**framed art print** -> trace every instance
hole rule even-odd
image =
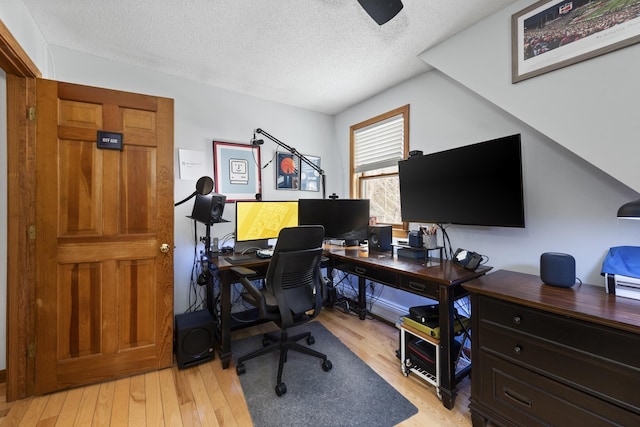
[[[261,192],[260,147],[252,145],[217,141],[213,141],[214,170],[215,182],[215,191],[226,196],[228,202],[239,200],[255,200],[256,194]]]
[[[300,190],[305,191],[320,191],[320,185],[321,187],[320,178],[320,173],[318,172],[304,161],[300,161]],[[319,168],[320,168],[320,157],[312,156],[305,156],[308,160]]]
[[[300,186],[300,158],[294,154],[277,151],[276,154],[276,189],[281,190],[299,190]]]
[[[640,42],[640,0],[610,0],[590,1],[586,0],[560,1],[541,0],[512,15],[511,23],[512,31],[512,84],[517,82],[601,55]]]

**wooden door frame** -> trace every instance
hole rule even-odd
[[[35,106],[35,79],[41,77],[40,71],[0,19],[0,68],[6,72],[7,108],[7,242],[6,349],[6,400],[12,401],[33,395],[35,386],[35,360],[34,356],[35,336],[35,314],[34,307],[36,261],[35,256],[35,240],[29,234],[35,232],[36,215],[35,190],[35,121],[28,118],[29,106]]]

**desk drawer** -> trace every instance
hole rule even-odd
[[[439,285],[436,283],[417,280],[409,277],[402,277],[400,283],[400,288],[407,291],[415,294],[424,296],[429,297],[433,299],[438,299],[438,291]]]
[[[399,287],[399,279],[397,274],[393,272],[379,268],[353,263],[337,263],[333,268],[368,279],[378,283],[388,285],[397,288]]]
[[[489,352],[506,360],[560,381],[594,395],[598,395],[612,403],[640,413],[640,394],[637,389],[640,384],[640,369],[613,361],[564,345],[507,328],[494,324],[481,322],[479,333],[481,351]],[[590,337],[582,335],[584,339],[591,339]]]
[[[569,426],[605,426],[620,425],[625,426],[638,425],[640,416],[584,393],[485,353],[481,351],[479,363],[482,380],[480,402],[491,407],[515,424],[523,426],[546,425]]]
[[[478,299],[478,307],[482,323],[491,323],[552,342],[599,356],[606,360],[614,361],[640,369],[640,335],[542,311],[482,296]]]

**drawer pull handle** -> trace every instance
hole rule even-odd
[[[364,274],[366,273],[366,269],[361,267],[356,266],[355,269],[354,269],[357,274]]]
[[[426,287],[422,284],[414,282],[409,282],[409,288],[420,291],[423,291],[425,288]]]
[[[516,345],[514,348],[515,355],[516,354],[518,355],[521,354],[523,350],[521,346],[520,345]]]
[[[509,387],[504,387],[503,390],[504,395],[510,399],[511,400],[523,406],[530,408],[531,406],[531,400],[508,388]]]
[[[513,321],[514,324],[516,325],[520,325],[522,321],[521,317],[519,316],[514,316]]]

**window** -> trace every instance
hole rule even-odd
[[[351,126],[351,196],[355,198],[366,198],[370,200],[370,214],[380,223],[393,225],[394,231],[407,231],[407,224],[402,224],[400,205],[399,182],[397,162],[407,157],[409,144],[409,105],[404,106],[358,124]]]

